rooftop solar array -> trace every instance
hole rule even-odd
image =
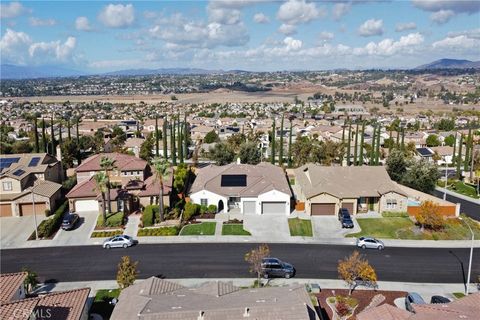
[[[19,169],[17,170],[12,174],[16,176],[20,176],[24,174],[26,172],[24,171],[25,170]]]
[[[33,167],[37,166],[40,160],[40,157],[33,157],[30,162],[29,161],[28,167]]]
[[[21,159],[19,158],[1,158],[0,161],[0,169],[8,168],[14,163],[19,163],[17,162]]]
[[[417,148],[417,152],[422,156],[429,156],[433,155],[433,152],[427,148]]]
[[[247,184],[247,177],[244,173],[243,175],[222,175],[221,178],[221,186],[224,187],[245,187]]]

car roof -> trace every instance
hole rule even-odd
[[[267,258],[262,259],[263,262],[279,262],[280,260],[281,259],[269,257]]]
[[[418,293],[414,292],[411,292],[407,294],[413,298],[413,299],[419,301],[417,300],[423,301],[423,299]]]

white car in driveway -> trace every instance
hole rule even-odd
[[[370,249],[374,249],[383,250],[385,247],[384,243],[380,240],[374,238],[368,237],[359,237],[356,242],[356,246],[361,248],[364,249],[368,248]]]
[[[112,248],[121,247],[126,248],[131,246],[135,244],[136,242],[133,238],[127,235],[119,235],[112,237],[104,241],[103,246],[103,248],[109,249]]]

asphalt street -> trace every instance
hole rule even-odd
[[[254,277],[248,272],[249,266],[244,260],[244,254],[257,244],[231,244],[219,243],[217,244],[141,244],[131,248],[106,250],[99,246],[57,247],[26,249],[10,249],[1,251],[1,272],[16,272],[25,267],[37,272],[41,281],[76,281],[109,280],[115,279],[118,262],[123,255],[129,255],[133,260],[138,261],[139,279],[154,276],[169,278],[235,278]],[[467,274],[469,254],[469,249],[457,248],[453,249],[437,248],[387,248],[382,251],[360,249],[377,271],[378,279],[384,281],[420,282],[429,283],[463,283],[463,274]],[[297,278],[337,279],[337,262],[355,250],[352,246],[297,244],[270,244],[271,255],[293,264],[297,271]],[[480,249],[476,248],[474,254],[472,281],[480,272]]]
[[[465,214],[475,220],[480,221],[480,205],[474,203],[469,201],[464,200],[454,196],[447,194],[446,196],[446,200],[451,202],[454,203],[459,203],[461,204],[460,208],[460,212]],[[444,193],[440,191],[436,190],[434,190],[433,195],[439,198],[443,198]]]

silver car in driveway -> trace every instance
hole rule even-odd
[[[121,247],[126,248],[131,246],[135,244],[135,242],[132,237],[131,237],[127,235],[118,235],[113,237],[112,237],[104,241],[103,246],[103,248],[109,249],[112,248]]]
[[[374,238],[366,237],[359,237],[356,242],[356,246],[361,248],[364,249],[368,248],[371,249],[375,249],[382,250],[385,248],[384,243],[380,240]]]

